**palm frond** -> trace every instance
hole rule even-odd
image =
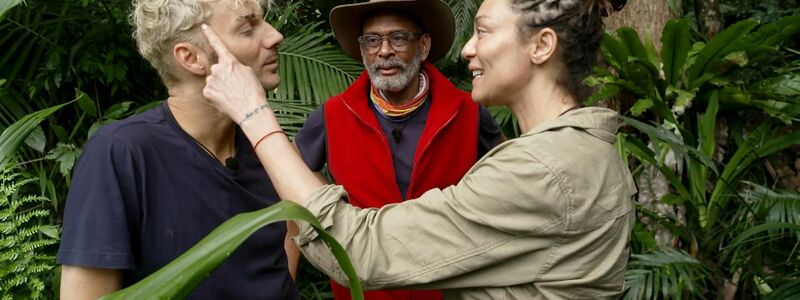
[[[687,288],[693,295],[703,295],[699,291],[705,285],[704,283],[710,275],[709,271],[702,263],[692,256],[680,250],[671,249],[667,248],[651,252],[647,254],[636,254],[632,255],[633,260],[626,271],[625,276],[626,291],[624,299],[680,299]]]
[[[748,208],[740,210],[737,219],[742,220],[746,219],[745,213],[754,213],[756,220],[761,221],[779,223],[800,224],[800,193],[792,191],[784,191],[774,190],[758,184],[750,182],[745,183],[752,188],[744,192],[740,193],[740,197],[750,204],[749,206],[741,206]]]
[[[284,130],[290,137],[294,137],[303,125],[310,112],[313,111],[314,107],[309,105],[299,104],[302,100],[298,99],[290,99],[284,100],[274,99],[270,99],[270,104],[274,109],[278,120]]]
[[[795,279],[785,283],[781,285],[770,293],[766,295],[765,300],[775,300],[792,299],[796,299],[800,298],[800,278],[795,278]]]
[[[306,26],[288,36],[280,47],[279,72],[282,82],[276,90],[269,92],[269,99],[286,100],[295,99],[297,104],[316,106],[320,105],[331,96],[340,93],[355,80],[362,70],[363,66],[346,55],[330,43],[331,33],[320,32],[317,28],[321,23]]]
[[[445,57],[449,60],[455,62],[459,59],[462,46],[468,41],[472,33],[473,23],[473,19],[481,2],[480,0],[448,0],[447,3],[453,12],[456,26],[453,46]]]

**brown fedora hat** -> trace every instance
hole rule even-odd
[[[372,12],[384,10],[392,10],[406,13],[415,16],[419,21],[425,32],[431,36],[431,47],[427,61],[434,62],[446,55],[452,45],[455,32],[455,21],[451,10],[447,4],[440,0],[372,0],[368,2],[336,6],[331,10],[329,18],[331,27],[338,42],[346,53],[358,61],[362,61],[358,37],[362,35],[362,25],[366,16]]]

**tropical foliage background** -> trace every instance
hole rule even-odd
[[[800,132],[797,128],[800,117],[800,3],[795,0],[667,0],[670,21],[657,32],[638,32],[629,28],[610,29],[602,48],[605,65],[586,81],[598,89],[586,104],[614,107],[626,118],[618,142],[620,154],[628,160],[638,183],[637,208],[639,216],[631,243],[633,253],[626,276],[628,299],[686,298],[691,299],[786,299],[800,296]],[[59,268],[54,263],[64,202],[72,169],[84,143],[98,127],[147,109],[167,96],[153,69],[136,53],[128,20],[130,1],[85,0],[77,1],[27,0],[0,1],[0,170],[0,299],[57,299]],[[310,111],[353,81],[363,67],[340,52],[327,24],[327,14],[333,6],[358,1],[286,0],[277,2],[266,18],[287,37],[281,48],[280,72],[284,83],[268,95],[291,133],[299,129]],[[468,39],[479,0],[447,0],[457,17],[456,47],[436,65],[461,88],[470,89],[466,64],[459,59],[460,46]],[[304,299],[323,299],[331,297],[326,278],[305,264],[297,281]],[[491,108],[507,137],[518,136],[518,128],[508,110]]]

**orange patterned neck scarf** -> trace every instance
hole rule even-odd
[[[370,98],[375,106],[385,116],[393,119],[402,118],[410,115],[415,112],[424,104],[428,94],[430,85],[427,74],[423,71],[420,72],[419,80],[420,84],[418,93],[412,100],[405,104],[396,105],[385,99],[385,95],[373,85],[370,92]]]

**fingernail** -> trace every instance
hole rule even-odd
[[[201,25],[201,29],[205,31],[206,30],[208,29],[208,25],[204,23],[202,24]]]

